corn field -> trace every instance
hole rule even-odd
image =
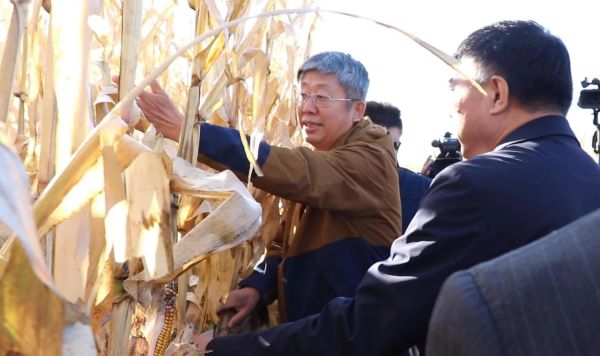
[[[288,148],[302,142],[293,103],[295,71],[307,56],[316,15],[308,12],[285,12],[286,0],[232,0],[146,1],[137,0],[41,1],[13,0],[0,3],[2,51],[0,93],[0,182],[0,354],[49,355],[198,355],[190,343],[192,334],[212,329],[219,322],[214,308],[244,275],[248,274],[264,252],[264,247],[278,228],[287,203],[241,182],[231,171],[217,172],[196,165],[200,121],[240,128],[252,138],[244,143],[251,163],[260,139]],[[133,100],[155,77],[185,115],[179,145],[156,134]],[[243,17],[280,11],[278,16]],[[182,38],[197,41],[186,50]],[[299,5],[308,8],[311,4],[307,1]]]

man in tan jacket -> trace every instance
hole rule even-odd
[[[318,312],[335,296],[352,296],[370,265],[388,257],[391,242],[401,234],[401,213],[395,155],[392,140],[385,130],[364,117],[366,95],[369,83],[368,74],[364,66],[349,55],[337,52],[324,52],[309,58],[298,71],[300,90],[298,101],[298,112],[306,139],[315,149],[300,147],[290,149],[271,146],[262,141],[257,159],[265,176],[252,178],[256,187],[299,204],[299,225],[294,235],[284,240],[280,248],[270,248],[266,258],[250,277],[240,283],[240,288],[231,292],[226,302],[220,309],[234,309],[236,313],[228,326],[237,324],[262,302],[271,302],[267,296],[278,296],[284,320],[293,321]],[[199,160],[218,169],[230,169],[241,175],[247,174],[249,168],[237,130],[203,123],[201,130]],[[155,86],[152,93],[144,93],[137,101],[147,117],[166,137],[177,139],[181,120],[163,91]]]

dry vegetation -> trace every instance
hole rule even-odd
[[[301,143],[293,102],[295,71],[308,54],[314,13],[286,13],[225,25],[246,16],[288,8],[285,0],[240,1],[196,0],[183,4],[173,1],[90,0],[16,1],[1,3],[3,50],[0,91],[0,168],[2,172],[0,217],[0,355],[12,352],[29,355],[86,354],[197,354],[189,342],[191,334],[211,329],[218,320],[214,307],[263,254],[265,240],[277,229],[285,204],[240,182],[231,172],[217,173],[195,166],[200,120],[241,128],[252,137],[246,148],[250,161],[260,138],[282,147]],[[186,115],[179,145],[157,136],[131,99],[155,76]],[[218,27],[224,27],[186,50],[183,40],[207,34]],[[119,75],[118,86],[111,82],[112,75]],[[129,124],[119,117],[130,116]]]
[[[254,160],[261,139],[286,148],[302,143],[293,102],[295,71],[308,55],[316,18],[313,10],[287,10],[286,0],[88,0],[14,0],[0,3],[0,40],[4,39],[0,67],[0,211],[0,354],[63,355],[194,355],[198,353],[189,343],[192,334],[212,329],[219,321],[214,307],[259,260],[266,244],[281,230],[281,217],[290,222],[282,232],[292,235],[297,217],[292,204],[245,185],[230,171],[218,173],[196,166],[200,121],[239,128],[243,140],[252,169],[261,174]],[[158,136],[137,108],[134,99],[154,78],[159,81],[186,116],[178,144]],[[404,34],[458,70],[456,61],[402,29],[376,22]],[[300,6],[308,9],[311,0],[305,0]],[[110,79],[118,74],[118,86]]]

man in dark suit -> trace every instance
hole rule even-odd
[[[406,168],[398,166],[399,185],[400,193],[402,217],[402,231],[406,231],[407,227],[415,215],[423,196],[431,184],[431,178],[412,171]],[[394,147],[397,155],[400,145],[400,139],[403,133],[403,128],[400,109],[390,104],[373,101],[368,101],[366,104],[365,116],[367,116],[375,123],[386,128],[393,141]]]
[[[466,269],[534,241],[600,207],[600,169],[590,156],[582,150],[565,117],[572,100],[572,84],[569,55],[562,41],[534,22],[506,21],[487,26],[472,33],[459,47],[456,56],[461,61],[462,69],[473,81],[457,75],[450,82],[455,116],[458,121],[458,134],[466,160],[452,165],[437,175],[405,234],[394,242],[389,259],[371,266],[358,288],[354,298],[337,298],[328,303],[319,314],[262,331],[213,339],[208,348],[214,347],[216,355],[250,354],[271,355],[395,355],[415,344],[424,344],[434,302],[445,279],[455,271]]]
[[[454,274],[445,282],[435,306],[429,329],[427,347],[428,355],[458,356],[467,355],[597,355],[600,350],[600,338],[598,334],[600,323],[600,270],[600,209],[539,240],[493,260]]]

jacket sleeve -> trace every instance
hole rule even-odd
[[[234,129],[210,124],[201,124],[200,135],[199,155],[205,157],[203,161],[201,156],[198,160],[201,160],[217,169],[227,168],[242,174],[248,174],[250,166],[245,154],[241,140],[239,131]],[[267,143],[260,141],[257,162],[262,168],[271,148]]]
[[[213,339],[207,348],[214,350],[214,355],[243,353],[247,354],[282,355],[383,355],[399,353],[416,344],[423,344],[434,302],[443,282],[452,272],[469,267],[477,260],[480,245],[486,245],[479,237],[487,231],[477,200],[477,194],[468,179],[455,170],[448,169],[435,179],[420,208],[405,234],[393,243],[389,259],[372,265],[361,283],[354,298],[337,298],[328,303],[321,313],[292,323],[287,323],[268,330]]]
[[[272,256],[266,256],[264,260],[254,268],[254,270],[250,276],[239,283],[239,288],[248,287],[254,287],[259,293],[264,302],[268,303],[273,300],[277,293],[277,283],[278,267],[282,260],[280,256],[274,255]]]
[[[329,151],[316,151],[303,147],[290,149],[270,146],[261,141],[257,160],[264,174],[264,177],[254,177],[253,182],[257,187],[280,197],[322,209],[361,213],[370,212],[383,206],[382,200],[377,198],[389,194],[389,187],[396,179],[394,158],[378,145],[359,141],[345,145],[340,148]],[[218,169],[228,168],[247,176],[249,166],[237,130],[206,124],[202,124],[199,153],[202,161]],[[374,179],[383,184],[372,184]]]

